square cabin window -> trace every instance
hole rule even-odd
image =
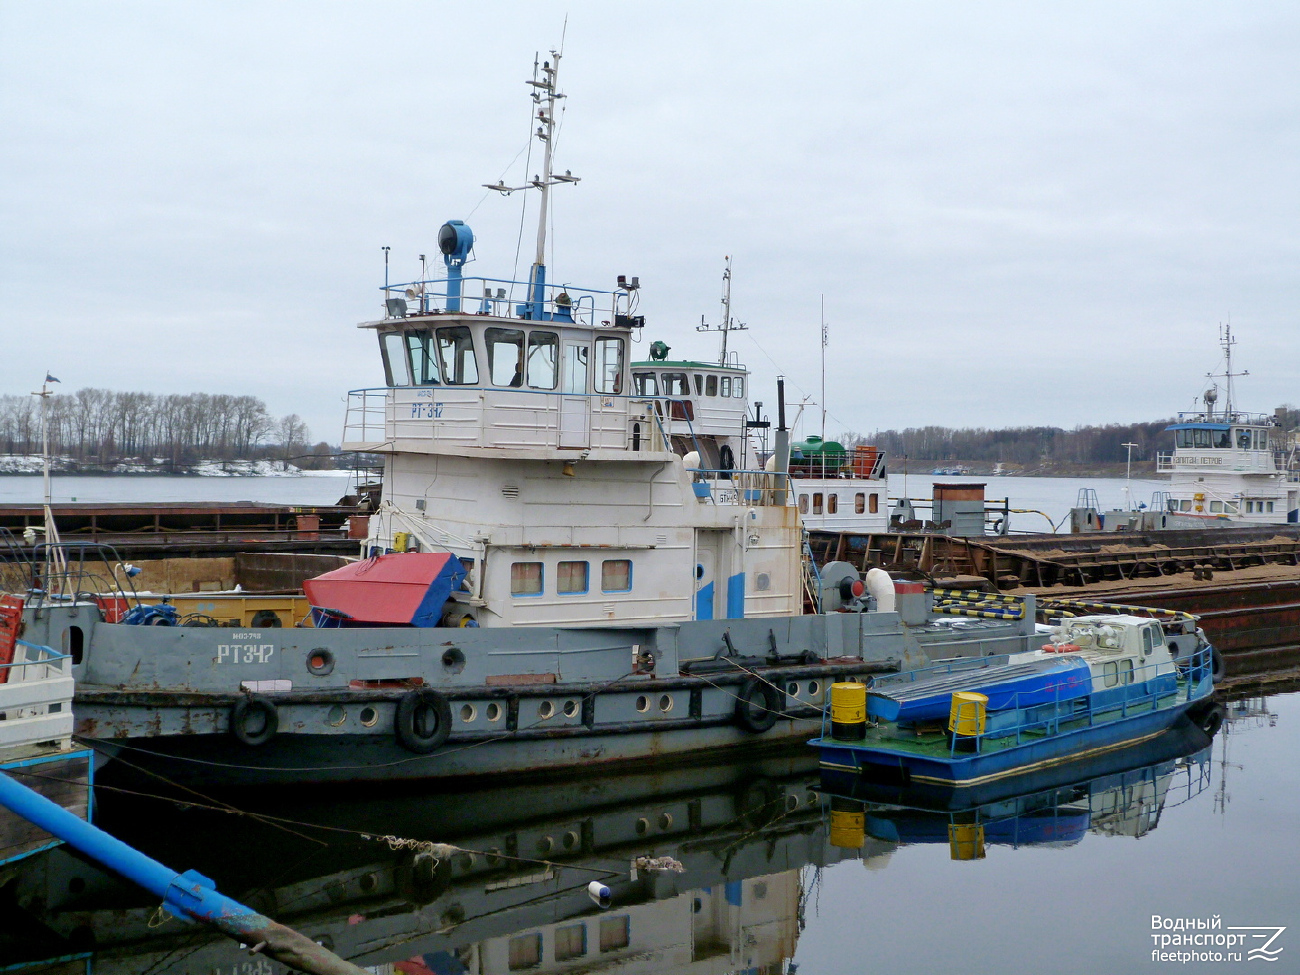
[[[1269,513],[1274,512],[1274,502],[1270,501],[1266,503],[1266,509]]]
[[[801,514],[807,514],[809,510],[809,496],[806,494],[800,494],[799,496],[798,507]]]
[[[564,961],[582,957],[586,954],[586,927],[584,923],[555,928],[554,936],[555,961]]]
[[[709,375],[706,380],[705,395],[712,397],[718,396],[718,377],[715,375]]]
[[[517,562],[511,564],[511,594],[515,596],[533,596],[543,594],[543,564],[539,562]]]
[[[704,381],[701,374],[694,374],[694,380],[695,392],[698,397],[704,395]]]
[[[478,383],[478,370],[472,335],[468,327],[463,326],[440,327],[436,330],[438,354],[441,366],[441,371],[445,382],[454,385],[473,385]]]
[[[627,948],[630,943],[630,925],[628,916],[605,918],[600,918],[600,949],[601,953]]]
[[[633,376],[634,387],[635,391],[638,395],[643,395],[656,396],[658,393],[656,377],[654,373],[638,373]]]
[[[1179,510],[1183,512],[1191,512],[1191,500],[1179,500],[1178,504]]]
[[[1119,660],[1119,679],[1121,684],[1132,684],[1134,681],[1134,665],[1131,659]]]
[[[1104,685],[1108,687],[1115,686],[1118,682],[1118,667],[1116,663],[1112,661],[1104,664],[1103,672],[1104,678]]]
[[[855,495],[854,510],[856,514],[861,514],[865,512],[866,500],[865,493],[858,493]]]
[[[812,496],[812,514],[819,515],[823,513],[823,493],[814,493]]]
[[[562,595],[571,594],[585,594],[588,590],[589,563],[585,561],[560,561],[557,567],[557,579],[556,584],[557,592]]]
[[[1218,500],[1214,500],[1210,502],[1210,513],[1223,513],[1223,502]]]
[[[730,397],[732,394],[732,377],[726,376],[720,377],[720,395],[723,397]]]
[[[837,493],[830,493],[827,497],[827,514],[835,514],[838,510],[838,497]]]
[[[869,512],[874,514],[879,512],[879,495],[875,493],[871,493],[869,500]]]
[[[524,347],[524,331],[516,329],[489,328],[484,331],[484,340],[487,352],[488,370],[491,382],[497,386],[520,387],[523,383]]]
[[[627,592],[631,590],[632,584],[632,565],[631,560],[625,559],[603,560],[602,565],[602,592]]]
[[[518,971],[537,967],[541,964],[542,944],[542,937],[540,933],[535,933],[512,937],[508,944],[508,967],[510,971]]]
[[[623,362],[623,339],[614,337],[600,337],[595,341],[595,372],[594,377],[596,392],[622,394]]]
[[[742,398],[744,397],[744,385],[745,381],[743,377],[735,377],[733,384],[732,393],[733,397]]]

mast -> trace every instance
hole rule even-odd
[[[1227,422],[1232,422],[1232,417],[1234,413],[1234,378],[1250,375],[1248,371],[1234,373],[1232,369],[1232,348],[1236,343],[1231,331],[1231,322],[1220,326],[1220,343],[1224,353],[1225,361],[1225,373],[1221,375],[1225,380],[1225,386],[1226,396],[1224,410],[1224,417]],[[1219,378],[1215,373],[1207,374],[1207,378]]]
[[[545,293],[545,246],[550,187],[561,183],[577,183],[580,179],[567,171],[561,176],[552,172],[552,162],[557,101],[567,96],[558,91],[558,65],[562,56],[560,52],[551,50],[551,61],[538,63],[535,58],[533,78],[527,83],[534,89],[531,96],[537,108],[536,117],[539,123],[534,135],[543,145],[543,171],[523,186],[508,187],[502,182],[483,185],[504,195],[531,187],[540,190],[541,198],[536,245],[535,259],[529,279],[529,291],[526,304],[521,310],[527,319],[537,321],[551,319],[544,311]]]
[[[824,311],[824,294],[822,294],[820,304],[821,336],[821,440],[825,442],[827,410],[825,406],[826,350],[828,343],[828,327],[825,320]]]
[[[45,568],[42,583],[47,593],[52,593],[55,585],[62,591],[66,577],[66,564],[52,511],[52,497],[48,432],[48,399],[53,394],[49,387],[49,382],[59,382],[47,371],[41,390],[31,394],[40,397],[43,475],[43,511],[45,546]]]
[[[701,319],[701,325],[697,327],[697,331],[703,332],[716,331],[721,334],[721,342],[719,360],[719,364],[724,366],[728,365],[728,335],[730,331],[747,330],[747,324],[735,322],[731,315],[731,284],[732,276],[730,255],[724,255],[723,291],[721,300],[722,308],[722,317],[720,326],[711,326],[705,323],[703,315]]]

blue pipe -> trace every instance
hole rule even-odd
[[[214,926],[223,933],[249,944],[262,944],[266,954],[286,964],[320,975],[361,975],[362,970],[341,959],[314,942],[218,892],[213,881],[193,870],[176,872],[0,772],[0,804],[95,860],[161,898],[164,909],[174,916]]]

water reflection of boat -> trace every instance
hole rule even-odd
[[[850,858],[886,855],[893,845],[872,840],[849,852],[829,845],[814,758],[799,752],[739,766],[697,767],[672,773],[618,776],[580,783],[387,798],[275,807],[277,816],[329,826],[331,830],[294,830],[326,838],[326,848],[253,819],[190,809],[162,836],[144,824],[157,819],[137,801],[106,795],[103,819],[115,831],[158,857],[184,857],[229,889],[359,964],[384,972],[494,972],[621,968],[631,962],[654,971],[780,970],[801,931],[804,870]],[[14,883],[17,905],[40,923],[49,956],[93,945],[96,973],[241,970],[248,957],[239,948],[170,922],[157,927],[156,903],[56,850],[23,872]],[[389,833],[416,840],[433,836],[457,848],[436,863],[411,848],[392,849],[381,837]],[[591,880],[609,885],[613,906],[602,912],[587,895]],[[643,858],[669,858],[647,866]]]
[[[1069,767],[1074,777],[1064,782],[1060,769],[1017,784],[1018,792],[994,797],[985,790],[967,789],[941,797],[926,789],[889,788],[843,777],[823,777],[823,787],[830,797],[830,829],[835,841],[850,847],[861,840],[893,844],[948,843],[953,860],[981,858],[987,845],[1028,846],[1065,846],[1077,844],[1090,832],[1139,838],[1156,828],[1164,808],[1189,800],[1209,788],[1211,776],[1210,738],[1190,724],[1123,753],[1113,753],[1102,761]]]

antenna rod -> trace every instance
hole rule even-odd
[[[822,294],[820,307],[821,329],[821,410],[822,416],[821,421],[821,437],[824,443],[826,432],[826,419],[827,411],[825,406],[826,350],[828,343],[828,330],[824,314],[824,294]]]

